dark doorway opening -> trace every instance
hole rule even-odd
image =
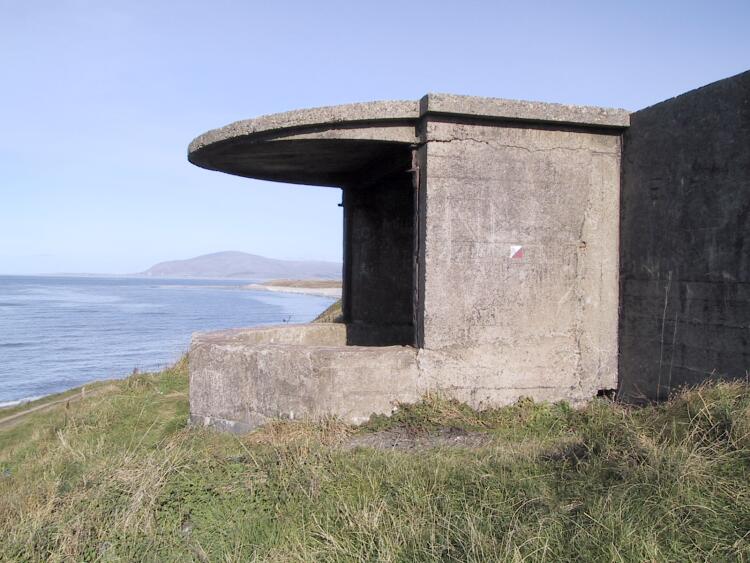
[[[347,325],[347,342],[351,345],[383,346],[390,345],[415,345],[415,335],[413,318],[415,287],[414,247],[415,243],[415,204],[411,149],[401,145],[387,158],[378,162],[344,188],[344,281],[343,302],[344,318]]]

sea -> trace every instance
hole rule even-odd
[[[173,363],[187,352],[192,334],[196,332],[271,324],[309,322],[333,302],[334,298],[244,289],[252,280],[210,280],[112,277],[31,276],[0,276],[0,407],[35,399],[96,380],[125,377],[135,370],[142,372],[159,370]]]

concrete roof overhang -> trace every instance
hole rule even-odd
[[[428,115],[457,122],[522,123],[540,126],[569,127],[615,131],[625,129],[629,124],[629,112],[624,110],[444,94],[428,94],[419,101],[382,101],[299,110],[239,121],[205,133],[193,140],[188,149],[188,158],[191,163],[204,168],[252,178],[301,184],[342,187],[376,163],[403,160],[404,149],[427,141],[420,132],[419,122]]]
[[[248,120],[239,121],[199,136],[190,144],[188,158],[192,163],[205,168],[253,178],[303,184],[341,187],[360,171],[375,162],[390,158],[417,142],[415,130],[419,115],[418,102],[376,102],[309,109],[276,114]]]

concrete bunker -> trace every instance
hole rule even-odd
[[[662,248],[669,238],[659,234],[660,209],[649,202],[653,192],[639,175],[663,161],[648,162],[653,150],[641,146],[638,131],[627,132],[631,114],[621,110],[428,93],[418,101],[378,102],[296,111],[237,122],[197,137],[189,147],[189,160],[202,167],[254,178],[341,188],[344,211],[344,324],[273,327],[194,335],[190,353],[190,406],[192,422],[241,432],[273,418],[334,415],[356,424],[374,413],[390,413],[397,402],[412,402],[428,391],[438,391],[479,408],[507,404],[527,395],[534,399],[583,403],[603,390],[636,388],[628,382],[644,379],[636,370],[663,373],[663,346],[632,337],[640,319],[648,319],[650,332],[665,335],[664,303],[635,296],[630,279],[644,271],[633,253],[647,258],[649,292],[660,293],[662,272],[655,260],[684,260],[685,254]],[[722,106],[727,121],[749,108],[747,74],[733,78]],[[647,231],[625,211],[647,206],[654,215]],[[746,221],[733,206],[726,222],[741,240]],[[720,186],[735,193],[726,200],[750,203],[733,178]],[[660,113],[651,111],[641,119],[643,131],[659,126]],[[741,136],[749,131],[746,116],[732,126]],[[710,192],[717,162],[702,180]],[[620,258],[626,256],[625,284],[620,283]],[[642,362],[634,361],[641,345],[650,351]],[[703,95],[695,111],[702,111],[711,100]],[[621,179],[628,206],[620,209]],[[747,331],[750,319],[734,319]],[[731,358],[747,358],[746,346]],[[628,358],[618,357],[618,345],[627,351]],[[628,340],[618,339],[618,323]],[[702,354],[706,369],[713,356]],[[690,159],[689,146],[678,157]],[[717,134],[717,144],[732,142]],[[679,106],[691,108],[691,97]],[[746,170],[735,174],[746,182]],[[666,220],[674,213],[664,207]]]

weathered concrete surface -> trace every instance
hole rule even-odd
[[[335,416],[352,423],[361,423],[374,414],[390,414],[399,401],[416,401],[419,397],[415,349],[408,347],[363,347],[346,345],[346,327],[342,324],[319,324],[230,331],[194,336],[189,353],[190,375],[190,416],[192,423],[237,432],[246,431],[275,418],[295,419]]]
[[[402,147],[416,142],[415,125],[419,115],[418,102],[374,102],[300,110],[235,122],[222,128],[210,131],[198,137],[189,145],[188,154],[189,161],[201,167],[249,177],[292,183],[340,187],[351,182],[373,163],[387,161],[398,155]]]
[[[622,182],[621,241],[620,395],[631,400],[664,398],[674,387],[720,377],[746,377],[750,362],[750,71],[633,113],[629,130],[624,135]]]
[[[421,153],[420,172],[424,229],[420,259],[423,270],[421,345],[427,350],[440,350],[450,367],[434,380],[483,395],[487,403],[505,402],[506,393],[546,395],[577,401],[616,386],[618,270],[619,129],[589,132],[507,125],[463,124],[428,119],[422,129],[426,149]]]
[[[629,112],[622,109],[572,105],[469,96],[439,93],[429,93],[420,100],[420,115],[432,114],[436,115],[440,114],[458,117],[476,117],[491,120],[513,121],[562,125],[576,125],[586,128],[623,128],[629,125]]]
[[[350,129],[352,124],[358,124],[354,129],[367,129],[373,124],[416,120],[419,116],[419,104],[415,101],[377,101],[371,102],[295,110],[283,113],[273,114],[235,122],[223,127],[209,131],[199,136],[191,142],[187,152],[191,154],[209,146],[226,141],[234,141],[238,138],[265,133],[288,135],[290,132],[312,128],[318,130],[322,127],[331,130],[340,126],[345,129]]]
[[[517,382],[512,373],[498,373],[491,349],[474,348],[455,354],[397,346],[366,347],[346,345],[347,329],[343,324],[289,325],[259,329],[244,329],[194,335],[189,354],[190,388],[190,420],[194,424],[236,432],[245,432],[274,419],[320,418],[333,415],[353,424],[363,423],[373,414],[390,414],[399,402],[414,402],[429,391],[438,391],[478,408],[512,403],[522,397],[553,401],[564,397],[577,404],[591,397],[545,380]]]
[[[558,125],[573,124],[583,127],[622,127],[627,125],[627,112],[621,110],[441,94],[428,94],[420,101],[383,101],[299,110],[239,121],[203,134],[193,140],[188,149],[188,160],[198,166],[242,176],[293,183],[339,187],[350,184],[374,163],[397,158],[403,147],[419,143],[417,130],[421,119],[428,115],[449,114],[472,118],[482,117],[494,121],[517,121]]]

